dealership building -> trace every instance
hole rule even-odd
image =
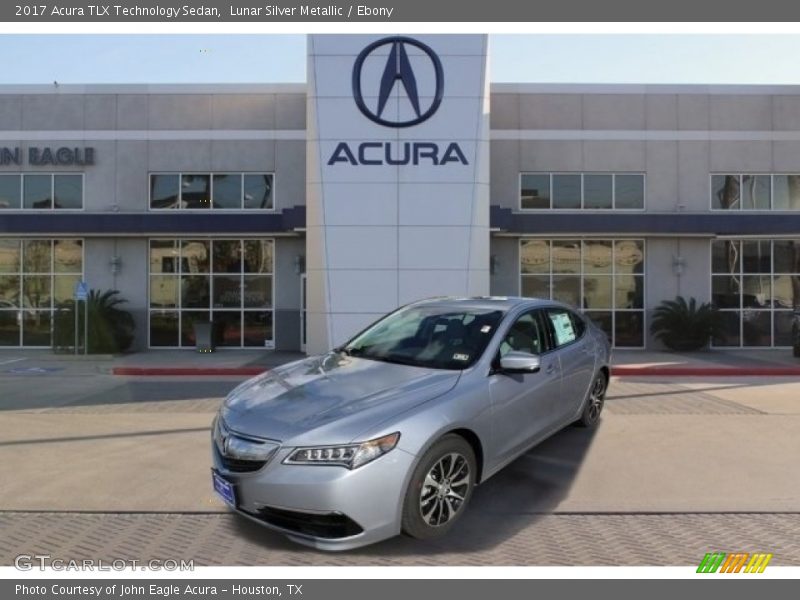
[[[312,34],[308,39],[307,84],[177,85],[1,85],[0,93],[0,347],[51,347],[58,311],[71,304],[79,281],[96,290],[118,289],[137,323],[134,348],[195,348],[195,324],[212,321],[218,346],[319,352],[341,342],[379,316],[407,302],[430,296],[519,295],[552,298],[574,304],[602,326],[617,348],[658,348],[648,329],[654,307],[679,295],[715,304],[724,314],[724,331],[713,343],[721,348],[790,346],[792,310],[800,310],[800,86],[609,85],[492,83],[487,65],[488,37],[481,35],[363,36]]]

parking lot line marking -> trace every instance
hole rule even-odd
[[[10,359],[5,361],[0,361],[0,365],[2,365],[9,364],[26,360],[27,359],[23,357],[21,358]]]

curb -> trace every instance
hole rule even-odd
[[[668,367],[612,366],[611,375],[615,377],[668,376],[701,377],[732,377],[755,376],[795,376],[800,377],[800,366],[772,367]],[[251,367],[218,367],[214,368],[198,367],[115,367],[110,370],[113,375],[124,376],[255,376],[270,369],[265,366],[253,366]]]

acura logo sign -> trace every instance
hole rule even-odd
[[[398,128],[414,126],[427,120],[436,112],[441,103],[444,91],[444,75],[441,61],[435,52],[425,44],[410,37],[397,36],[380,39],[370,44],[357,56],[353,69],[352,80],[353,95],[358,108],[368,118],[381,125]],[[362,73],[366,59],[378,50],[388,46],[390,49],[379,84],[370,89],[370,101],[377,94],[377,102],[370,107],[365,99],[362,84]],[[419,90],[418,81],[409,59],[407,48],[418,48],[432,64],[434,77],[434,90]],[[387,103],[396,85],[406,97],[415,116],[405,120],[394,119],[386,114]]]

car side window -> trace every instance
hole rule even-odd
[[[547,318],[551,327],[554,343],[556,347],[560,347],[575,341],[583,332],[584,326],[576,324],[576,316],[566,309],[552,308],[546,310]]]
[[[538,355],[547,350],[545,334],[538,314],[539,310],[534,310],[526,313],[519,317],[511,327],[500,345],[499,352],[501,357],[512,351],[519,351]]]

